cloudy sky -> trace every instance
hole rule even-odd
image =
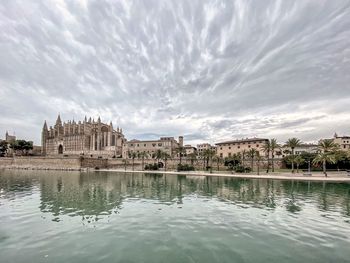
[[[293,135],[307,142],[331,136],[337,131],[339,135],[350,134],[350,0],[266,0],[262,1],[244,0],[220,1],[190,0],[145,0],[141,1],[75,0],[0,0],[0,138],[4,137],[5,131],[15,132],[18,137],[33,140],[39,144],[41,129],[45,119],[52,126],[59,111],[63,120],[73,119],[82,120],[85,115],[96,118],[100,115],[102,120],[122,127],[127,138],[151,139],[164,135],[176,136],[185,135],[185,143],[214,142],[230,139],[254,136],[276,138],[282,142]]]

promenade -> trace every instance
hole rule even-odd
[[[287,172],[279,173],[261,173],[260,175],[256,174],[248,173],[217,173],[213,172],[213,173],[201,171],[180,172],[174,171],[145,171],[137,170],[111,169],[102,169],[98,171],[111,172],[136,173],[155,174],[183,175],[184,176],[198,176],[221,177],[236,178],[259,179],[287,180],[304,181],[315,181],[338,182],[350,182],[350,176],[348,176],[346,172],[332,172],[328,173],[328,177],[325,177],[324,174],[319,172],[311,173],[311,175],[305,175],[301,173],[285,173]]]

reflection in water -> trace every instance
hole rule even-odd
[[[84,220],[90,221],[97,220],[102,216],[110,215],[116,213],[122,209],[124,200],[136,199],[141,200],[154,200],[164,205],[183,204],[187,196],[194,196],[200,198],[215,198],[220,201],[231,203],[240,207],[246,208],[250,207],[271,210],[282,207],[291,213],[298,213],[303,210],[305,205],[309,203],[314,204],[320,212],[333,211],[339,212],[346,217],[350,217],[350,184],[345,184],[263,180],[240,179],[212,177],[183,176],[152,174],[120,174],[105,172],[89,173],[69,172],[40,172],[30,171],[23,175],[18,175],[18,171],[8,171],[0,177],[1,198],[11,198],[24,196],[32,193],[32,188],[40,187],[41,202],[40,207],[41,212],[48,212],[57,218],[61,215],[79,215]]]
[[[172,262],[271,262],[271,258],[283,262],[348,262],[350,241],[350,185],[346,184],[240,179],[208,177],[97,172],[88,173],[44,171],[0,171],[0,248],[1,262]]]

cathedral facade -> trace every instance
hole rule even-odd
[[[106,124],[101,122],[99,117],[97,121],[89,119],[89,120],[85,117],[84,121],[75,122],[74,120],[62,123],[60,116],[59,114],[55,124],[56,125],[48,127],[46,121],[45,122],[42,131],[42,151],[43,155],[84,155],[96,157],[102,156],[107,157],[118,157],[122,155],[122,146],[126,140],[123,135],[122,130],[118,128],[114,131],[112,123]]]

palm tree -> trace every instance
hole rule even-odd
[[[137,159],[137,153],[132,151],[130,152],[131,151],[128,152],[129,158],[133,159],[132,160],[132,170],[134,170],[134,161],[136,157]]]
[[[269,171],[270,166],[269,159],[271,148],[271,144],[269,139],[263,146],[262,148],[267,158],[267,168],[266,173],[270,172]]]
[[[348,155],[347,152],[345,152],[339,149],[338,149],[334,151],[335,159],[336,157],[337,168],[338,172],[340,170],[339,168],[339,164],[347,159]]]
[[[330,153],[324,152],[319,152],[316,156],[313,161],[313,164],[317,164],[315,165],[322,163],[323,168],[323,172],[325,176],[326,178],[327,176],[327,171],[326,164],[329,163],[333,164],[336,163],[336,159],[334,155]]]
[[[221,164],[223,160],[220,156],[215,155],[213,158],[213,161],[215,161],[217,165],[217,171],[219,171],[220,162]]]
[[[180,147],[176,148],[175,153],[179,155],[179,164],[183,163],[182,162],[182,158],[183,156],[186,152],[185,148],[182,146],[178,146]]]
[[[154,154],[154,160],[155,158],[157,162],[157,166],[158,164],[160,159],[162,159],[163,155],[164,152],[162,150],[158,149]]]
[[[125,172],[127,167],[128,162],[127,159],[123,159],[124,166]]]
[[[296,156],[294,159],[295,164],[296,162],[297,168],[297,173],[299,173],[299,166],[305,162],[305,159],[300,155]]]
[[[250,158],[251,162],[251,171],[253,172],[254,159],[257,153],[257,151],[253,148],[252,148],[247,152],[247,156]]]
[[[215,151],[211,149],[205,149],[203,152],[203,156],[205,160],[206,166],[206,170],[207,168],[208,166],[209,168],[209,161],[212,162],[212,159],[215,154]]]
[[[148,153],[144,151],[138,153],[138,158],[142,160],[142,170],[144,170],[144,159],[147,158],[148,158]]]
[[[294,152],[295,148],[301,145],[301,141],[299,139],[295,138],[291,138],[287,140],[286,145],[287,147],[291,148],[292,160],[292,173],[296,172],[294,170]]]
[[[255,157],[257,168],[257,174],[260,175],[260,164],[262,160],[263,162],[263,158],[260,154],[258,150],[256,153],[256,159]]]
[[[245,151],[247,150],[243,150],[242,153],[241,158],[242,156],[242,165],[244,168],[245,164],[245,157],[247,152]]]
[[[195,162],[197,158],[197,154],[194,152],[189,154],[188,153],[187,158],[189,158],[192,166],[194,165],[194,160]]]
[[[166,172],[167,168],[167,162],[170,157],[171,157],[170,154],[169,154],[166,152],[162,152],[162,156],[161,158],[164,162],[164,169]]]
[[[274,139],[271,139],[269,144],[270,144],[271,159],[272,171],[273,173],[274,171],[274,156],[276,149],[279,149],[280,147],[281,146],[277,143],[277,139],[273,138]]]
[[[336,157],[335,152],[339,149],[339,145],[335,143],[332,139],[324,139],[319,142],[318,147],[319,152],[313,161],[314,164],[318,164],[322,163],[324,176],[325,175],[327,178],[327,169],[326,164],[329,163],[333,164],[336,163]]]

